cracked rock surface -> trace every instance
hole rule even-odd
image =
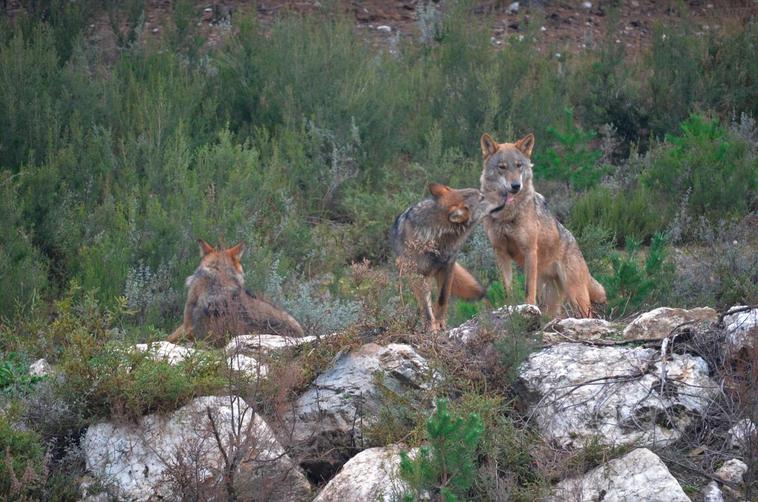
[[[689,502],[690,500],[660,458],[646,448],[639,448],[619,458],[610,461],[590,471],[582,477],[564,480],[557,485],[551,497],[547,498],[550,502],[583,501],[621,502],[630,501],[661,502]]]
[[[380,345],[370,343],[348,353],[341,354],[327,371],[318,376],[308,389],[294,404],[294,439],[303,451],[305,458],[302,464],[316,477],[323,477],[327,473],[332,473],[348,459],[352,453],[363,445],[363,430],[377,420],[389,393],[413,401],[419,390],[428,389],[432,375],[426,360],[409,345],[399,344]]]
[[[597,347],[580,344],[564,343],[542,350],[531,355],[520,369],[520,383],[532,415],[542,433],[564,447],[581,447],[589,440],[596,437],[605,445],[667,445],[678,439],[685,428],[707,408],[711,397],[717,390],[716,383],[710,379],[707,364],[698,356],[674,354],[661,361],[660,352],[653,349],[637,347]]]

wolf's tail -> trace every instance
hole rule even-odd
[[[597,280],[590,276],[589,279],[589,293],[590,299],[592,303],[603,304],[607,303],[606,293],[604,288]]]
[[[478,300],[484,297],[486,292],[484,288],[476,278],[472,275],[462,266],[456,262],[453,268],[453,277],[451,289],[451,294],[456,297],[468,300]],[[443,279],[438,275],[438,281]]]

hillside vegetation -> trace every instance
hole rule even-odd
[[[327,9],[308,16],[283,16],[264,26],[254,17],[234,16],[229,38],[210,48],[196,28],[192,3],[175,1],[164,38],[140,43],[140,2],[108,3],[118,46],[115,58],[83,35],[95,15],[103,15],[98,2],[49,1],[47,8],[0,19],[0,273],[0,389],[11,415],[23,416],[36,381],[25,374],[28,363],[42,356],[65,369],[68,387],[45,389],[69,422],[39,422],[39,430],[13,432],[0,416],[0,454],[27,454],[31,475],[41,480],[45,446],[59,460],[67,457],[64,446],[95,418],[172,409],[220,384],[216,360],[191,361],[180,367],[155,366],[120,351],[114,343],[161,340],[180,323],[185,297],[184,280],[199,265],[196,237],[217,244],[247,243],[243,264],[249,289],[286,307],[312,335],[343,331],[349,343],[368,333],[402,334],[420,329],[411,292],[398,286],[386,235],[396,214],[427,195],[427,183],[440,182],[456,187],[478,187],[481,168],[479,137],[486,131],[502,142],[535,132],[535,186],[579,242],[593,275],[605,285],[610,300],[602,316],[614,320],[657,306],[758,305],[758,28],[752,21],[725,33],[698,34],[689,22],[656,26],[649,49],[631,58],[611,35],[598,49],[563,55],[537,47],[534,30],[494,48],[488,29],[467,2],[448,2],[444,11],[424,15],[418,40],[398,39],[389,48],[368,42],[348,19]],[[489,243],[480,229],[467,244],[461,261],[489,288],[486,301],[454,304],[448,324],[452,326],[505,301]],[[73,497],[63,461],[30,497]],[[316,353],[297,384],[302,388],[335,353]],[[111,372],[126,360],[144,372]],[[0,498],[14,488],[0,481]],[[515,279],[517,293],[523,297],[523,277]]]

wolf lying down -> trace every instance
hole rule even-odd
[[[181,339],[205,340],[214,345],[224,344],[225,335],[260,334],[273,334],[298,337],[304,336],[303,329],[296,319],[284,310],[249,292],[244,285],[244,275],[240,260],[244,252],[244,242],[227,249],[217,249],[203,240],[198,239],[202,258],[199,267],[186,281],[188,293],[184,311],[183,323],[166,339],[174,344]]]

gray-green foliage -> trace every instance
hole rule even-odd
[[[568,151],[546,132],[564,122],[564,108],[577,109],[576,130],[593,131],[610,122],[619,130],[624,147],[647,138],[646,125],[654,122],[656,134],[672,133],[696,106],[712,108],[723,116],[734,111],[756,115],[753,79],[756,66],[748,47],[756,42],[753,24],[733,35],[687,44],[692,38],[683,31],[675,41],[655,43],[651,57],[627,64],[621,52],[604,48],[596,66],[596,53],[559,60],[539,52],[530,31],[493,51],[486,27],[475,18],[467,2],[449,3],[426,44],[400,42],[396,56],[368,45],[345,18],[282,17],[265,30],[253,20],[235,17],[236,32],[223,44],[201,56],[186,1],[175,4],[166,40],[148,44],[137,43],[143,2],[107,3],[112,19],[122,20],[121,48],[112,54],[87,44],[82,34],[90,15],[100,12],[88,2],[50,2],[15,26],[5,19],[0,39],[0,156],[3,226],[9,235],[0,251],[0,273],[5,282],[20,285],[0,292],[0,316],[8,318],[59,296],[73,279],[108,303],[125,293],[138,314],[134,320],[168,329],[176,324],[184,296],[183,280],[198,265],[194,238],[229,244],[245,239],[250,251],[243,261],[251,290],[263,290],[275,259],[286,278],[281,298],[307,297],[296,285],[329,273],[339,278],[345,266],[364,257],[381,264],[389,258],[386,231],[401,209],[425,196],[427,182],[444,182],[456,186],[476,186],[480,167],[478,137],[486,130],[505,140],[532,130],[537,135],[539,152],[557,152],[553,166],[560,169],[570,156],[586,167],[592,164],[582,140]],[[569,193],[566,198],[577,199],[568,226],[576,232],[595,225],[614,235],[619,246],[628,236],[645,240],[664,228],[684,194],[666,192],[649,175],[646,183],[595,188],[585,194]],[[691,102],[677,98],[674,114],[662,103],[646,109],[657,84],[648,78],[633,86],[627,82],[646,71],[648,65]],[[685,161],[707,153],[708,144],[687,141],[682,155],[656,156],[654,166],[687,172]],[[713,139],[715,149],[726,140],[738,171],[750,173],[752,149],[731,134]],[[639,117],[615,108],[608,95],[634,97]],[[328,290],[344,319],[354,318],[339,287]],[[693,81],[691,72],[667,71],[666,62],[696,65],[699,78]],[[710,204],[694,187],[689,202],[695,211]],[[749,211],[756,202],[743,196],[731,213]],[[592,180],[573,180],[579,188],[597,183]],[[480,274],[494,279],[490,263],[486,267]],[[697,171],[707,172],[707,165],[693,163]],[[668,184],[674,192],[687,188]]]

